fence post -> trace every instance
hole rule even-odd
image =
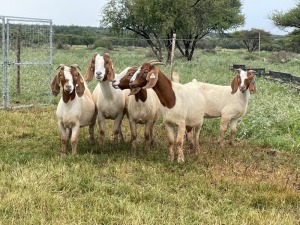
[[[6,27],[5,22],[5,18],[3,17],[1,18],[2,26],[2,44],[1,49],[2,47],[2,60],[1,64],[2,68],[2,102],[2,107],[5,108],[6,106],[6,93],[7,95],[6,88],[6,59],[5,42],[5,31]]]
[[[172,45],[171,58],[170,73],[170,77],[172,81],[173,79],[172,75],[173,73],[173,63],[174,55],[175,47],[176,37],[176,33],[174,33],[173,36],[172,41]]]

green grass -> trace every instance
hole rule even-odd
[[[247,113],[238,125],[237,144],[233,147],[227,144],[222,149],[216,144],[219,124],[219,119],[206,120],[200,136],[201,155],[197,156],[187,154],[185,164],[170,163],[167,158],[166,132],[160,118],[155,128],[156,143],[154,148],[146,152],[142,151],[143,127],[139,127],[139,143],[136,157],[129,156],[130,142],[130,132],[127,118],[123,122],[124,143],[116,144],[111,141],[112,121],[107,122],[107,141],[103,146],[90,145],[87,128],[81,128],[77,156],[68,155],[64,157],[59,155],[60,143],[55,113],[58,97],[51,105],[13,110],[0,110],[0,224],[235,224],[286,224],[290,225],[299,224],[300,198],[299,111],[299,93],[289,85],[276,83],[257,77],[257,94],[251,96]],[[233,74],[228,68],[230,64],[239,63],[275,70],[283,65],[274,65],[263,62],[262,57],[254,61],[243,61],[246,52],[229,52],[221,51],[216,54],[206,53],[196,54],[192,63],[176,58],[174,71],[179,72],[182,84],[194,78],[203,81],[228,85]],[[54,50],[54,65],[77,63],[84,73],[88,61],[95,51],[78,48],[69,50]],[[133,51],[118,49],[110,52],[117,72],[130,65],[138,65],[149,59],[144,49]],[[292,65],[286,64],[285,72],[291,72],[296,70]],[[170,68],[161,66],[167,74]],[[88,84],[93,89],[95,81]],[[98,49],[100,53],[104,50]]]

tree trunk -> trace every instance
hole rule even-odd
[[[192,43],[192,45],[190,53],[188,59],[188,61],[191,61],[193,57],[193,55],[196,45],[197,40],[195,38]]]
[[[155,44],[147,33],[142,30],[136,30],[130,27],[126,27],[126,29],[130,30],[146,39],[147,42],[150,46],[152,51],[156,57],[160,62],[163,60],[162,51],[162,46],[157,35],[154,35],[155,39],[157,44]]]
[[[171,59],[172,45],[172,36],[171,38],[168,34],[168,37],[166,41],[165,42],[165,46],[167,50],[167,55],[166,64],[170,64],[171,63]]]

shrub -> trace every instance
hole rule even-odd
[[[289,61],[290,59],[291,61],[291,54],[286,52],[287,51],[280,51],[276,52],[273,52],[268,58],[268,62],[273,63],[285,63]]]
[[[258,59],[258,57],[252,54],[250,54],[246,56],[245,55],[244,60],[249,60],[253,61]]]
[[[94,44],[94,49],[100,47],[106,48],[108,50],[113,50],[113,46],[110,40],[104,39],[97,39]]]

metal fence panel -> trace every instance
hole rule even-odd
[[[2,67],[2,72],[1,76],[2,80],[2,108],[8,108],[21,107],[30,105],[49,104],[52,100],[50,86],[52,78],[52,21],[50,20],[30,18],[8,17],[0,16],[2,21],[2,46],[1,50],[2,55],[2,59],[1,63]]]

